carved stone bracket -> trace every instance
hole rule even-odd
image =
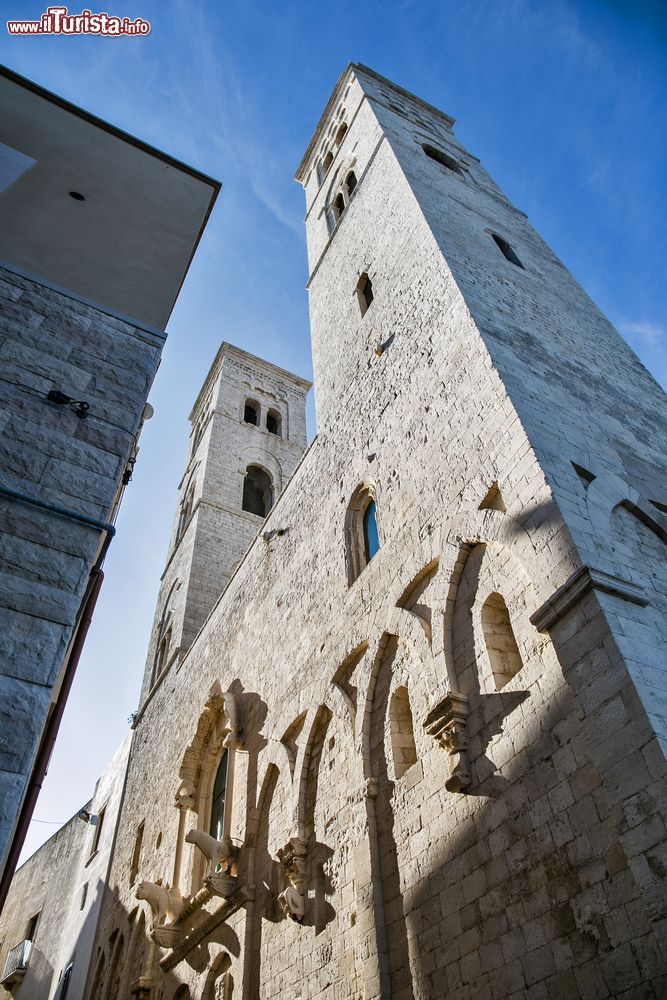
[[[425,732],[434,738],[449,755],[449,775],[445,782],[446,789],[453,792],[463,792],[471,783],[467,754],[468,740],[467,722],[469,709],[467,697],[451,691],[431,712],[424,723]]]
[[[159,946],[172,949],[182,936],[182,928],[176,925],[185,910],[188,901],[177,888],[172,888],[156,883],[142,881],[137,888],[135,895],[137,899],[147,901],[152,911],[152,922],[149,929],[149,933]]]
[[[278,850],[277,859],[281,867],[283,874],[290,884],[286,888],[279,896],[279,901],[285,913],[292,919],[298,922],[302,921],[305,915],[305,900],[307,889],[306,862],[307,846],[300,838],[292,837],[286,845]]]

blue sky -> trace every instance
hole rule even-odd
[[[219,343],[225,339],[302,375],[310,376],[303,196],[292,176],[338,76],[350,60],[363,62],[457,118],[456,132],[541,233],[664,385],[667,381],[667,10],[661,0],[412,0],[372,2],[218,2],[126,0],[99,5],[87,0],[85,6],[151,21],[151,35],[143,38],[10,38],[0,31],[0,61],[66,98],[222,180],[224,188],[168,328],[170,336],[151,398],[157,414],[144,431],[135,477],[128,490],[106,566],[107,577],[41,798],[33,822],[25,856],[79,808],[127,729],[127,717],[136,705],[148,638],[187,442],[187,415]],[[38,17],[47,5],[24,0],[0,0],[1,18]]]

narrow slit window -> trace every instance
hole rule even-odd
[[[145,825],[143,821],[138,827],[135,842],[131,863],[130,878],[130,885],[133,885],[139,872],[141,859],[141,854],[144,835],[144,829]]]
[[[221,840],[225,832],[225,809],[227,793],[228,751],[225,750],[217,770],[212,794],[211,815],[209,833],[217,840]]]
[[[105,815],[105,806],[99,810],[96,819],[96,823],[92,849],[91,854],[95,854],[99,849]]]
[[[379,537],[377,525],[377,510],[375,501],[371,500],[364,512],[363,517],[363,527],[364,553],[368,564],[380,547]]]
[[[371,280],[365,271],[360,277],[357,286],[357,294],[361,311],[361,315],[364,316],[372,302],[374,297],[372,284]]]
[[[339,127],[336,133],[335,142],[336,146],[340,146],[344,138],[348,128],[347,124],[344,121]]]
[[[460,174],[462,173],[459,163],[452,157],[443,151],[434,147],[429,144],[422,144],[422,149],[427,156],[445,167],[451,171]]]
[[[322,162],[322,177],[326,176],[330,168],[333,161],[333,154],[330,150],[325,156]]]
[[[510,262],[521,269],[525,269],[521,261],[509,243],[497,234],[491,232],[491,236],[505,258]]]
[[[339,192],[333,202],[332,209],[335,223],[338,223],[345,209],[345,201],[342,192]]]
[[[345,183],[346,188],[348,196],[350,198],[357,185],[357,179],[354,171],[350,171],[347,176]]]

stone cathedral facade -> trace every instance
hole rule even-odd
[[[453,132],[453,119],[362,66],[350,65],[336,86],[296,175],[305,192],[318,436],[303,455],[305,382],[224,344],[193,412],[193,441],[161,591],[87,988],[88,998],[366,1000],[659,997],[667,995],[665,952],[667,677],[664,652],[667,594],[664,394],[603,315]]]

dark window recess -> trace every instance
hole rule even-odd
[[[243,485],[242,509],[264,518],[271,508],[273,501],[273,493],[271,477],[263,469],[251,465],[247,469]]]
[[[224,823],[227,788],[228,754],[226,749],[220,762],[215,779],[212,798],[210,827],[209,832],[216,840],[221,840],[224,834]]]
[[[357,185],[357,179],[354,171],[350,171],[347,176],[345,184],[348,195],[349,198],[355,189]]]
[[[34,942],[35,938],[36,931],[39,919],[40,914],[39,912],[32,916],[29,921],[26,930],[25,935],[25,939]]]
[[[380,546],[377,524],[377,513],[375,500],[371,500],[364,512],[363,517],[363,526],[364,552],[367,564],[379,550]]]
[[[266,420],[266,428],[268,432],[278,436],[280,436],[281,430],[281,420],[279,414],[274,411],[269,411]]]
[[[323,175],[326,175],[333,161],[333,154],[330,150],[323,159],[322,166]]]
[[[360,276],[356,289],[362,316],[364,316],[372,302],[374,297],[373,292],[372,283],[367,273],[365,272]]]
[[[246,401],[244,409],[244,422],[257,426],[259,423],[259,413],[257,404],[251,401]]]
[[[513,264],[523,269],[525,269],[521,261],[509,243],[501,237],[494,233],[491,233],[492,238],[506,259]]]
[[[332,209],[335,222],[337,223],[340,219],[345,209],[345,201],[342,192],[339,192],[335,199],[334,198]]]
[[[344,138],[348,128],[347,124],[343,122],[339,127],[336,134],[335,139],[336,146],[340,146]]]
[[[453,158],[443,151],[436,148],[428,144],[422,144],[422,148],[426,155],[451,171],[460,174],[462,173],[459,163]]]

